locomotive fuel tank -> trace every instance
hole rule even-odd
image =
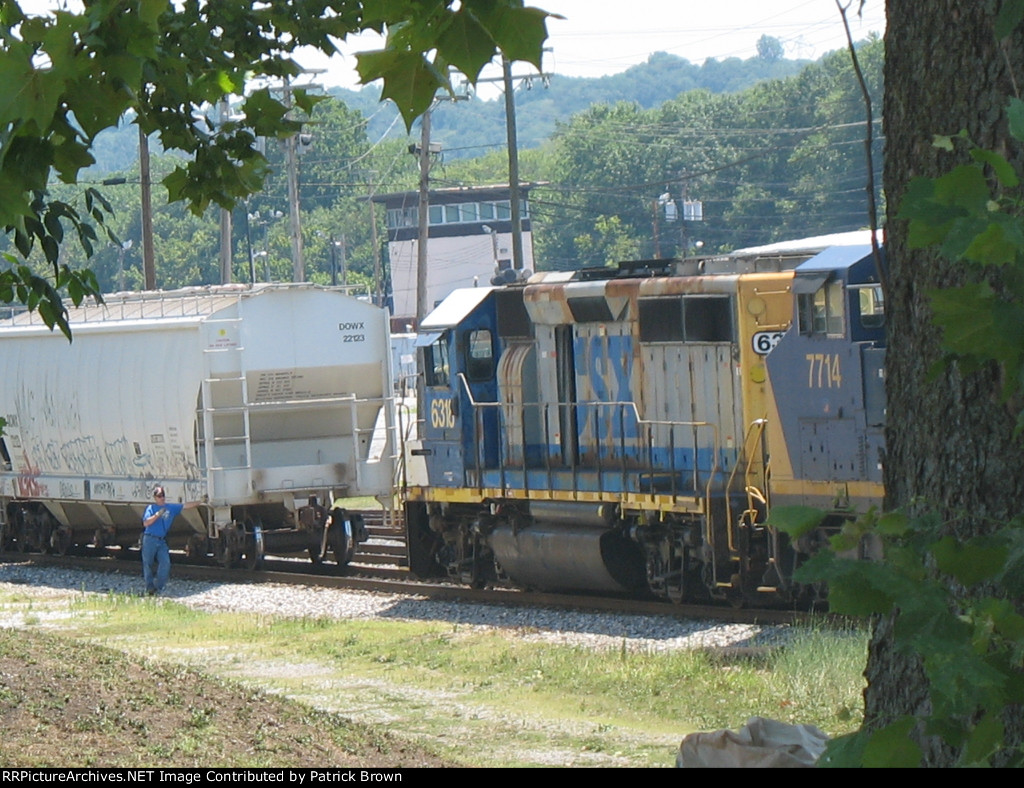
[[[646,588],[646,579],[642,571],[643,557],[637,545],[625,538],[614,526],[614,507],[606,505],[533,501],[529,505],[530,525],[526,528],[518,528],[515,523],[503,522],[495,526],[488,541],[497,565],[519,584],[543,590],[560,591],[579,590],[617,592],[636,592]]]
[[[189,527],[172,529],[172,535],[200,554],[210,550],[227,561],[274,551],[275,543],[289,553],[298,546],[320,556],[333,545],[323,534],[331,520],[330,503],[343,496],[391,494],[393,458],[392,387],[386,312],[341,292],[309,285],[227,286],[108,296],[105,304],[69,309],[73,343],[47,329],[35,314],[21,313],[0,325],[0,415],[6,422],[0,442],[0,525],[5,543],[32,548],[64,548],[71,542],[130,545],[137,539],[142,513],[155,483],[165,486],[170,501],[204,501],[207,505],[182,514]]]

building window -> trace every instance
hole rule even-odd
[[[430,205],[428,209],[428,223],[434,226],[441,225],[475,223],[483,221],[506,221],[511,219],[510,201],[499,201],[473,202]],[[394,208],[387,211],[387,226],[392,229],[418,226],[418,207],[411,208]],[[524,198],[521,202],[520,216],[525,219],[530,215],[527,202]]]

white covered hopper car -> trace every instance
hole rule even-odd
[[[0,416],[6,421],[0,441],[0,535],[6,548],[64,551],[73,544],[134,546],[141,529],[141,517],[156,483],[166,487],[168,501],[205,501],[207,505],[185,511],[170,533],[170,542],[196,556],[212,555],[228,565],[241,561],[254,565],[266,554],[307,553],[315,561],[331,554],[341,564],[348,562],[361,529],[359,520],[333,504],[342,497],[391,495],[395,450],[387,312],[337,291],[310,285],[228,286],[159,293],[117,294],[102,304],[69,309],[73,341],[47,329],[36,314],[22,313],[0,324]]]

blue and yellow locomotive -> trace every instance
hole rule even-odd
[[[675,600],[717,598],[741,601],[760,592],[787,599],[800,592],[788,580],[799,549],[764,525],[776,477],[776,439],[788,442],[778,453],[789,496],[825,500],[839,510],[834,482],[840,478],[859,505],[867,502],[853,477],[837,477],[812,441],[806,441],[813,460],[798,441],[815,432],[841,443],[851,417],[863,460],[877,445],[861,428],[877,414],[863,418],[863,374],[842,371],[878,357],[861,348],[866,341],[884,353],[876,336],[881,309],[862,247],[834,237],[780,245],[704,259],[622,263],[619,267],[534,275],[528,283],[455,291],[422,322],[418,339],[423,386],[420,440],[411,449],[410,484],[405,494],[411,568],[419,575],[444,574],[476,586],[504,580],[539,589],[649,593]],[[818,380],[806,357],[820,357],[822,387],[796,392],[799,381]],[[842,401],[822,409],[819,394],[859,398],[861,407]],[[820,487],[798,488],[806,468]],[[864,303],[874,309],[865,322],[854,314]],[[793,410],[818,408],[807,420]],[[858,474],[870,463],[862,462],[849,473]],[[836,297],[849,308],[834,311]]]

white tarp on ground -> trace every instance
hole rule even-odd
[[[738,731],[725,730],[687,735],[682,741],[677,756],[676,765],[680,768],[802,768],[813,767],[825,748],[828,738],[820,729],[810,724],[793,725],[760,717],[753,717]]]

